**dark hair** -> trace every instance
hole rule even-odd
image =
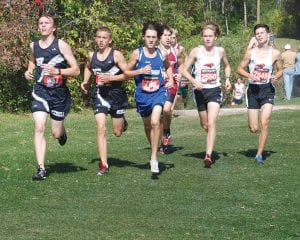
[[[144,23],[142,31],[142,35],[144,36],[145,35],[147,30],[153,30],[157,32],[158,38],[160,38],[163,32],[161,25],[156,22],[150,21],[145,23]]]
[[[39,15],[38,22],[37,24],[39,24],[39,20],[43,17],[50,18],[53,20],[53,26],[56,28],[53,34],[56,38],[57,37],[58,23],[58,19],[57,17],[50,14],[46,12],[43,12],[43,13]]]
[[[105,26],[102,26],[98,27],[96,32],[100,31],[104,32],[108,32],[110,36],[111,39],[112,37],[112,32],[110,28]]]
[[[207,29],[209,29],[213,31],[214,31],[215,36],[217,37],[221,36],[219,35],[221,34],[219,25],[215,22],[214,21],[210,21],[205,23],[201,26],[200,33],[201,37],[203,35],[203,31]]]
[[[256,24],[254,27],[254,34],[256,34],[256,30],[259,28],[264,28],[268,34],[270,31],[269,26],[265,24]]]
[[[163,24],[161,25],[162,33],[166,30],[170,32],[172,35],[173,32],[171,28],[167,25],[165,24]]]

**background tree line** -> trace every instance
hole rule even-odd
[[[51,13],[59,17],[59,24],[58,35],[70,44],[82,69],[88,51],[95,48],[94,40],[95,30],[98,26],[103,25],[110,27],[113,32],[114,45],[128,57],[129,53],[141,44],[141,32],[142,24],[150,19],[165,23],[178,30],[182,41],[186,43],[189,50],[189,44],[199,33],[199,26],[206,20],[216,20],[221,26],[224,38],[222,43],[227,41],[229,59],[234,61],[230,63],[235,65],[252,32],[253,27],[257,20],[257,10],[259,5],[260,15],[260,21],[269,24],[276,37],[295,38],[300,40],[300,29],[296,27],[300,25],[300,6],[297,0],[242,0],[154,0],[150,1],[138,0],[93,0],[1,0],[0,5],[0,51],[1,55],[0,66],[0,111],[25,111],[29,109],[31,89],[33,83],[26,81],[23,75],[26,68],[30,52],[29,43],[39,37],[36,24],[39,14],[44,11]],[[73,109],[78,110],[89,104],[89,97],[83,96],[79,89],[81,78],[69,80],[69,85],[73,99]],[[134,84],[130,80],[125,87],[131,103],[133,103]],[[240,53],[235,54],[238,48]]]

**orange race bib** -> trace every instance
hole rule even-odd
[[[260,81],[261,82],[268,82],[269,78],[269,70],[264,68],[255,68],[253,72],[252,73],[253,76],[257,77]]]
[[[201,81],[202,83],[215,84],[217,80],[217,70],[215,69],[202,69],[201,72]]]
[[[45,75],[43,78],[43,82],[44,86],[46,86],[48,88],[55,88],[61,86],[63,83],[62,75]]]
[[[154,92],[158,90],[160,85],[160,81],[157,79],[143,79],[142,82],[142,90],[148,92]]]

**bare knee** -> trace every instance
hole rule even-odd
[[[250,126],[249,124],[249,129],[251,133],[256,133],[258,131],[258,127],[259,126],[255,125]]]
[[[35,134],[44,135],[45,131],[45,127],[46,129],[45,125],[35,125]]]
[[[97,134],[100,136],[105,136],[106,131],[106,127],[101,125],[102,126],[97,126]]]
[[[120,137],[122,134],[122,130],[118,129],[114,129],[113,132],[113,133],[116,137]]]

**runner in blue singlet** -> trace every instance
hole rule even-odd
[[[127,66],[125,73],[129,78],[134,76],[136,87],[135,98],[138,112],[143,119],[145,133],[151,147],[150,165],[152,173],[159,173],[157,154],[160,136],[160,129],[162,109],[166,100],[167,88],[173,87],[173,79],[172,70],[166,55],[162,54],[160,50],[156,46],[158,39],[161,35],[160,29],[156,23],[153,22],[149,22],[143,25],[142,35],[144,42],[144,46],[133,51]],[[164,68],[169,79],[168,83],[164,84],[164,77],[163,72]]]

